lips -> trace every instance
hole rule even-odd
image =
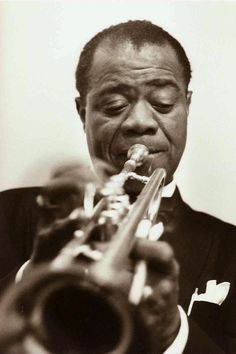
[[[128,159],[127,154],[130,147],[136,144],[142,144],[146,146],[149,151],[149,153],[143,164],[143,168],[147,168],[147,169],[152,165],[154,160],[158,159],[159,161],[159,155],[161,155],[168,150],[168,147],[164,142],[158,141],[158,144],[156,140],[152,143],[150,140],[146,142],[147,141],[141,140],[129,140],[125,141],[121,137],[120,141],[116,140],[116,143],[111,146],[110,153],[110,160],[112,163],[118,170],[122,168],[124,164]]]
[[[112,160],[114,165],[119,168],[122,168],[124,164],[128,159],[127,154],[128,149],[127,151],[123,152],[119,154],[115,154],[112,156]],[[152,166],[153,159],[154,159],[164,152],[166,150],[151,150],[148,155],[145,159],[143,164],[141,165],[146,168],[150,167],[151,164]]]
[[[127,150],[119,154],[115,154],[115,156],[117,156],[119,158],[124,158],[128,159],[127,156],[128,150],[130,149],[127,149]],[[154,155],[165,151],[164,149],[162,150],[154,150],[148,149],[149,153],[148,156],[150,155]]]

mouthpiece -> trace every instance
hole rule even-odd
[[[128,149],[127,156],[128,160],[125,162],[122,170],[120,173],[111,177],[102,190],[103,195],[109,195],[112,191],[114,194],[114,190],[118,191],[121,188],[123,188],[124,184],[129,177],[129,173],[134,172],[134,171],[138,166],[142,165],[145,159],[149,153],[147,147],[141,144],[135,144]]]
[[[137,165],[138,166],[142,165],[142,164],[149,153],[148,149],[145,145],[141,144],[136,144],[132,146],[131,146],[129,150],[128,151],[127,155],[128,159],[135,161]]]

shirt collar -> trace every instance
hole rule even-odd
[[[166,198],[170,198],[172,197],[174,193],[176,188],[176,184],[174,180],[173,179],[170,183],[163,187],[162,196],[162,197]]]

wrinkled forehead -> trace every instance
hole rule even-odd
[[[185,86],[183,72],[183,68],[174,49],[168,44],[161,45],[150,43],[145,43],[138,46],[129,41],[120,41],[113,43],[109,40],[106,40],[99,45],[94,54],[94,55],[89,75],[89,83],[88,88],[91,90],[94,84],[100,82],[101,78],[105,78],[107,74],[111,73],[119,75],[120,72],[124,73],[125,70],[128,73],[137,71],[142,72],[151,68],[159,72],[166,72],[173,76],[178,81]]]

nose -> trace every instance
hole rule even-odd
[[[158,128],[158,123],[155,118],[151,109],[146,102],[140,101],[139,100],[130,110],[126,118],[123,122],[121,128],[124,134],[128,136],[133,136],[146,134],[149,135],[153,135],[157,132]]]

